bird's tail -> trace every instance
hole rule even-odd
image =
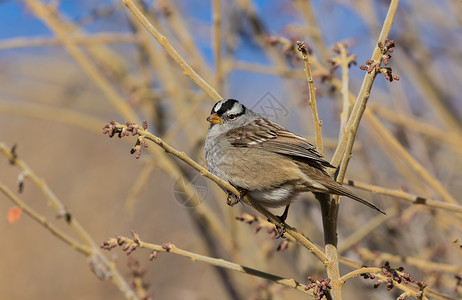
[[[363,204],[378,211],[383,214],[386,215],[386,213],[380,208],[375,205],[369,201],[362,198],[358,196],[349,190],[343,187],[342,186],[342,191],[343,193],[339,195],[341,195],[346,196]]]
[[[348,189],[339,184],[334,181],[336,183],[334,184],[329,184],[328,186],[324,185],[330,190],[330,193],[345,196],[361,203],[367,206],[380,212],[385,215],[387,214],[380,208],[375,205],[369,201],[362,198],[358,196]]]

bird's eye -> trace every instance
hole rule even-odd
[[[228,119],[232,120],[236,118],[236,115],[234,114],[228,114]]]

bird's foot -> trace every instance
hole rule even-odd
[[[290,207],[290,204],[288,204],[285,208],[285,209],[282,215],[280,216],[276,216],[280,221],[281,225],[275,225],[276,229],[276,235],[275,239],[282,238],[284,238],[285,228],[285,220],[287,219],[289,207]]]
[[[240,202],[244,196],[245,195],[245,191],[241,189],[237,189],[239,190],[239,196],[237,196],[234,194],[228,191],[227,194],[228,192],[227,202],[226,202],[229,206],[233,206]]]

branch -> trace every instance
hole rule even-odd
[[[131,34],[113,33],[96,33],[98,34],[73,36],[69,39],[71,39],[73,43],[81,45],[89,45],[105,43],[135,43],[139,41],[139,37],[135,35]],[[51,38],[47,37],[38,37],[34,38],[14,38],[0,41],[0,50],[34,47],[53,46],[59,46],[63,44],[63,42],[61,39],[54,37]]]
[[[165,50],[174,61],[183,69],[185,75],[191,79],[213,99],[216,101],[223,99],[223,97],[217,93],[217,91],[211,87],[208,83],[195,72],[192,68],[180,55],[171,45],[166,37],[161,34],[149,21],[134,3],[130,0],[123,0],[124,3],[130,10],[138,19],[149,32],[159,43]]]
[[[218,88],[218,90],[222,92],[223,84],[223,74],[224,74],[223,70],[222,51],[221,47],[222,43],[221,34],[221,0],[213,0],[212,3],[213,12],[212,16],[213,24],[213,47],[215,56],[216,78],[216,85]]]
[[[431,296],[435,299],[444,300],[455,300],[455,298],[449,297],[434,291],[428,288],[429,287],[425,288],[425,295],[422,294],[418,287],[408,285],[404,285],[399,282],[397,282],[394,278],[390,278],[388,273],[387,271],[387,276],[381,273],[375,273],[375,277],[369,275],[369,279],[373,279],[376,277],[380,280],[375,287],[378,287],[381,281],[389,285],[390,283],[390,287],[396,287],[406,293],[415,297],[419,299],[428,299],[427,296]],[[351,260],[343,257],[339,257],[339,261],[343,264],[358,269],[345,275],[345,281],[358,273],[361,275],[367,273],[364,273],[364,266],[362,266],[358,263]],[[403,273],[398,271],[402,277],[405,277]],[[411,279],[406,276],[407,279]],[[397,263],[402,262],[401,260]],[[391,279],[391,281],[388,280]],[[403,280],[400,281],[403,282]]]
[[[282,277],[244,266],[221,259],[211,258],[212,257],[202,255],[179,248],[171,243],[165,243],[161,245],[148,243],[141,241],[138,235],[132,231],[134,238],[132,239],[126,237],[118,236],[116,238],[112,238],[102,244],[102,249],[110,250],[117,246],[123,246],[124,251],[128,255],[137,248],[153,249],[150,259],[151,260],[157,257],[157,252],[163,252],[170,253],[190,258],[194,262],[199,261],[218,267],[243,273],[255,276],[272,281],[279,284],[296,289],[305,293],[312,295],[310,292],[305,290],[305,285],[301,284],[295,280]]]
[[[407,256],[396,255],[388,253],[382,252],[373,252],[365,248],[359,248],[358,251],[364,261],[378,260],[379,261],[388,261],[396,263],[405,263],[408,265],[413,266],[421,270],[443,272],[447,273],[458,274],[462,273],[462,267],[457,265],[441,263],[429,261],[425,259],[415,257]]]
[[[377,74],[376,68],[371,71],[366,73],[355,103],[345,131],[342,136],[338,147],[331,161],[332,165],[338,166],[343,156],[347,156],[351,153],[351,149],[346,149],[347,142],[351,135],[353,139],[355,138],[359,125],[366,107],[367,102],[369,98],[373,83]],[[380,45],[384,43],[387,38],[392,26],[395,12],[396,12],[399,0],[392,0],[380,34],[372,56],[371,60],[380,65],[383,59],[382,50]],[[347,158],[343,163],[348,164],[350,158]]]
[[[380,194],[398,198],[402,199],[417,205],[422,205],[427,206],[433,208],[437,208],[446,210],[458,213],[462,213],[462,206],[457,204],[453,204],[434,200],[411,194],[399,189],[394,189],[386,188],[375,185],[360,182],[351,180],[347,180],[346,184],[364,190],[371,192],[375,194]]]
[[[374,267],[362,267],[364,268],[357,269],[348,273],[340,278],[340,282],[341,281],[343,285],[346,281],[347,280],[362,274],[367,273],[377,273],[382,271],[382,268]]]
[[[305,66],[305,71],[309,89],[309,100],[308,102],[311,108],[315,130],[316,143],[318,152],[323,154],[322,131],[321,129],[322,123],[319,119],[317,108],[316,98],[315,93],[315,87],[314,87],[309,58],[309,51],[307,47],[304,42],[297,41],[297,48],[302,54],[303,59]]]

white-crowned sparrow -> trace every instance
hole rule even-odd
[[[279,125],[260,116],[234,99],[218,101],[213,107],[210,115],[207,119],[211,124],[209,128],[205,142],[205,156],[208,169],[214,174],[245,193],[258,203],[266,207],[277,207],[288,206],[290,202],[298,193],[308,191],[318,193],[334,194],[346,196],[384,213],[381,209],[368,201],[361,198],[339,184],[325,171],[325,167],[334,168],[331,164],[325,160],[312,144],[308,143],[306,139],[291,132]]]

